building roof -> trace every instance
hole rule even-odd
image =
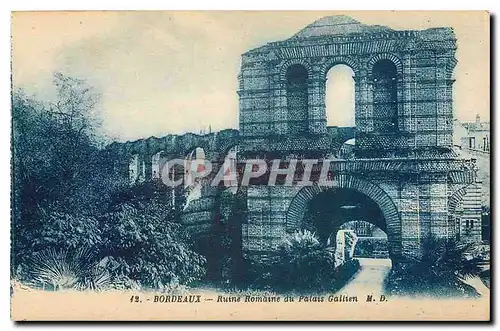
[[[366,25],[346,15],[337,15],[333,16],[328,16],[317,20],[300,31],[290,39],[300,39],[313,37],[328,36],[345,35],[365,33],[372,33],[389,32],[394,30],[384,26],[374,25]]]
[[[429,28],[422,30],[395,30],[385,26],[364,24],[353,18],[345,15],[335,15],[321,18],[310,24],[288,39],[272,42],[262,46],[249,50],[243,54],[244,64],[247,56],[249,61],[257,60],[260,61],[263,59],[253,58],[260,53],[269,53],[269,60],[276,56],[276,52],[269,52],[273,49],[277,49],[278,53],[287,52],[295,53],[293,48],[285,50],[283,47],[299,47],[312,45],[316,43],[323,45],[324,41],[327,40],[329,44],[344,43],[344,40],[332,40],[346,38],[353,42],[349,52],[360,52],[364,42],[374,40],[380,44],[384,44],[387,53],[394,47],[407,50],[443,48],[450,49],[455,49],[456,45],[456,39],[452,28],[440,27],[442,28]],[[388,39],[401,41],[402,42],[392,44],[388,49],[384,41]],[[282,57],[301,57],[297,54],[281,56]]]
[[[471,122],[469,123],[463,123],[462,125],[469,131],[490,131],[490,122],[478,122],[480,123],[475,122]]]

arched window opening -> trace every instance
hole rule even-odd
[[[197,182],[201,180],[201,178],[197,176],[205,171],[205,153],[204,148],[198,147],[193,150],[189,154],[187,158],[187,162],[185,172],[186,170],[186,175],[187,183],[191,183],[195,181]]]
[[[318,193],[309,200],[302,220],[301,227],[315,233],[320,244],[331,248],[335,253],[335,266],[340,265],[356,256],[363,257],[381,259],[380,264],[385,265],[389,263],[390,253],[388,235],[394,232],[388,232],[387,223],[383,212],[378,203],[356,189],[344,188],[335,188]],[[357,247],[359,241],[361,246]]]
[[[227,190],[233,194],[236,194],[238,189],[237,182],[237,160],[238,146],[234,146],[229,150],[224,163],[224,175],[227,176],[231,178],[231,173],[235,174],[234,177],[236,180],[235,182],[225,183],[229,186]]]
[[[152,156],[151,165],[152,163],[152,177],[153,179],[157,179],[160,178],[160,166],[161,152],[158,152]]]
[[[164,151],[161,151],[153,155],[151,160],[152,170],[151,174],[153,179],[157,179],[161,178],[163,168],[165,165],[167,161],[167,159]]]
[[[135,184],[134,183],[143,181],[145,178],[145,170],[144,161],[141,162],[140,158],[138,154],[134,154],[131,158],[129,162],[129,180],[131,184]]]
[[[351,127],[355,126],[355,91],[354,72],[348,65],[339,64],[334,66],[328,71],[326,79],[325,99],[327,122],[327,126],[346,126]]]
[[[372,69],[373,87],[373,116],[374,130],[378,132],[394,132],[398,131],[397,90],[397,70],[395,64],[388,60],[384,59],[377,62]]]
[[[343,143],[343,144],[340,149],[338,154],[338,158],[343,159],[353,159],[355,156],[355,138],[352,138]]]
[[[288,132],[292,134],[303,133],[308,132],[308,88],[307,84],[308,74],[306,68],[298,64],[288,67],[286,74],[286,81],[288,120],[289,129]]]
[[[186,203],[184,209],[188,207],[192,201],[200,199],[202,196],[207,194],[210,187],[205,183],[205,179],[204,175],[205,171],[205,161],[206,157],[204,149],[200,147],[197,147],[189,153],[190,154],[186,157],[186,161],[185,172],[186,172],[184,184],[185,189]]]

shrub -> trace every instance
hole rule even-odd
[[[323,246],[312,232],[306,230],[291,234],[286,236],[276,255],[268,257],[259,262],[247,261],[247,273],[248,281],[255,287],[275,291],[286,291],[316,293],[335,290],[341,288],[359,268],[359,262],[355,260],[350,260],[336,268],[333,248]]]
[[[62,212],[55,210],[44,214],[39,220],[40,226],[37,235],[32,238],[30,245],[37,251],[46,248],[62,249],[66,247],[69,249],[76,249],[80,247],[91,247],[96,245],[101,241],[99,225],[96,218],[92,216],[83,215],[74,213]]]
[[[322,246],[314,234],[306,230],[302,232],[297,232],[286,236],[279,249],[278,258],[278,264],[276,272],[281,280],[283,286],[298,290],[306,290],[322,288],[331,280],[335,262],[334,251],[330,248]]]
[[[181,230],[181,225],[172,221],[169,217],[171,213],[166,205],[158,203],[153,200],[146,203],[122,203],[116,206],[100,219],[103,231],[103,253],[114,258],[119,265],[122,273],[131,279],[137,281],[142,286],[149,288],[161,288],[175,280],[182,284],[188,284],[201,278],[205,273],[205,261],[204,257],[194,252],[189,237]]]
[[[469,277],[480,276],[482,259],[477,253],[477,245],[470,243],[463,243],[453,239],[446,239],[430,238],[423,242],[422,247],[424,254],[418,259],[410,259],[401,263],[401,267],[392,271],[387,284],[387,289],[390,293],[402,295],[461,296],[477,296],[476,291],[470,285],[466,284],[463,280]]]
[[[358,237],[358,239],[355,246],[354,255],[358,257],[388,257],[388,247],[387,238],[369,237]],[[380,255],[383,254],[383,256]]]
[[[49,249],[35,253],[30,262],[21,265],[18,274],[25,282],[32,286],[46,290],[62,290],[67,289],[90,290],[101,290],[109,288],[111,281],[111,274],[99,262],[96,255],[90,249],[66,250],[62,250]]]

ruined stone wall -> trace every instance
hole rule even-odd
[[[390,151],[389,154],[379,153],[377,155],[408,154],[420,148],[437,147],[452,147],[453,118],[452,109],[452,73],[456,63],[454,56],[456,41],[453,31],[448,28],[441,28],[418,31],[395,31],[384,27],[374,30],[370,27],[345,17],[333,17],[328,23],[329,30],[323,34],[313,33],[323,26],[321,20],[306,28],[288,40],[271,43],[243,54],[239,79],[240,115],[240,130],[249,151],[273,136],[295,135],[291,126],[296,125],[296,119],[291,117],[290,102],[287,87],[287,69],[298,65],[307,71],[307,134],[320,136],[326,134],[325,92],[326,76],[330,68],[337,64],[347,64],[355,74],[355,111],[358,147],[366,152],[375,150]],[[374,69],[380,61],[390,61],[397,72],[393,78],[397,93],[395,101],[381,100],[377,96],[377,87],[380,80],[374,73]],[[380,112],[376,111],[380,103],[391,103],[397,108],[397,131],[390,132],[377,127]],[[352,33],[344,31],[338,33],[335,29],[347,24],[359,27]],[[313,148],[320,137],[310,139]]]
[[[343,142],[355,136],[354,158],[333,163],[330,170],[339,178],[363,179],[367,184],[357,184],[351,187],[362,191],[378,202],[393,230],[389,237],[394,255],[418,256],[422,240],[431,236],[452,237],[456,231],[450,219],[450,200],[457,188],[475,182],[474,163],[461,159],[452,151],[453,121],[452,98],[453,71],[457,62],[455,58],[456,40],[453,30],[449,28],[436,28],[419,31],[396,31],[386,27],[365,25],[345,16],[333,16],[318,20],[287,40],[270,43],[243,54],[239,81],[241,149],[241,157],[248,158],[258,155],[279,155],[283,158],[305,155],[314,150],[320,158],[338,158],[342,156],[339,152]],[[249,188],[248,212],[248,224],[244,230],[244,249],[255,252],[271,250],[284,232],[289,231],[290,214],[297,213],[296,220],[302,219],[303,211],[293,211],[293,200],[302,194],[295,188],[271,188],[258,186]],[[329,69],[338,64],[344,64],[353,69],[355,85],[355,122],[354,135],[341,135],[338,128],[327,128],[325,107],[326,79]],[[307,116],[303,117],[298,107],[303,107]],[[476,208],[466,204],[469,212]]]
[[[432,236],[438,238],[452,238],[456,235],[455,224],[449,220],[450,213],[459,215],[460,219],[480,219],[480,202],[478,193],[472,189],[462,191],[457,195],[459,188],[474,183],[474,163],[469,160],[447,159],[381,159],[377,160],[339,160],[332,163],[330,169],[335,174],[334,187],[355,189],[375,201],[384,214],[388,239],[391,244],[392,258],[398,258],[404,256],[419,257],[424,240]],[[322,187],[274,187],[254,185],[248,188],[248,209],[247,220],[243,227],[243,250],[248,255],[269,254],[278,247],[283,238],[284,234],[303,229],[303,219],[310,202],[318,193],[329,189]],[[476,226],[469,234],[480,235],[479,221],[475,221]],[[462,206],[454,213],[453,200],[457,206]],[[478,236],[469,238],[474,241],[478,240]]]
[[[182,135],[168,135],[160,138],[152,137],[131,142],[115,143],[108,146],[107,150],[118,162],[114,169],[132,184],[160,178],[159,174],[162,170],[162,166],[168,161],[176,158],[185,159],[198,147],[202,148],[207,161],[218,163],[222,162],[230,149],[239,144],[239,135],[237,130],[224,130],[224,131],[203,135],[199,135],[190,133]],[[210,230],[217,212],[217,189],[204,184],[203,186],[195,189],[200,190],[200,196],[189,203],[182,212],[181,221],[187,231],[193,234],[207,234]],[[175,189],[177,197],[185,194],[184,187]]]
[[[197,147],[203,148],[207,159],[221,161],[232,146],[239,146],[238,162],[256,158],[289,160],[293,158],[306,159],[332,160],[330,167],[335,187],[356,190],[375,202],[381,211],[388,238],[391,257],[397,259],[406,256],[419,257],[423,240],[432,236],[444,238],[458,237],[476,241],[480,239],[480,195],[474,161],[462,158],[452,151],[453,118],[452,103],[453,70],[457,62],[455,58],[456,38],[451,28],[438,28],[419,31],[396,31],[386,27],[365,25],[345,16],[333,16],[318,20],[287,40],[271,43],[249,51],[242,56],[239,84],[240,130],[227,130],[206,135],[171,135],[112,145],[108,148],[122,160],[116,170],[135,181],[147,180],[161,169],[161,160],[186,157]],[[320,186],[301,187],[269,186],[263,183],[250,185],[246,190],[246,209],[241,231],[243,253],[248,257],[262,256],[274,252],[286,234],[304,228],[303,219],[309,203],[318,194],[328,189]],[[325,95],[327,72],[338,63],[348,65],[355,73],[355,128],[326,126]],[[187,207],[181,218],[185,228],[194,233],[207,233],[217,215],[219,191],[213,188],[202,188],[201,196]],[[354,138],[356,142],[352,150],[342,149],[346,141]]]

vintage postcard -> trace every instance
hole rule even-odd
[[[18,321],[293,321],[490,321],[490,17],[487,11],[353,11],[349,12],[287,11],[61,11],[57,12],[12,12],[12,106],[11,319]]]

